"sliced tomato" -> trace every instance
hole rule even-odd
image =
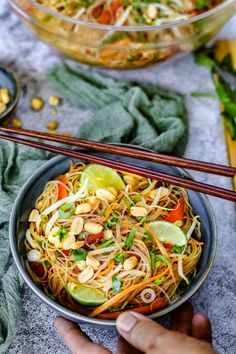
[[[87,237],[86,242],[88,244],[92,244],[103,239],[104,235],[104,234],[105,233],[101,232],[97,234],[91,234]]]
[[[100,24],[108,24],[111,20],[111,12],[109,10],[103,9],[103,10],[97,20]]]
[[[168,249],[172,249],[170,248],[174,247],[174,245],[170,243],[163,243],[164,247]]]
[[[62,177],[59,181],[62,183],[58,184],[58,200],[60,200],[68,196],[68,192],[65,186],[68,182],[66,177]],[[63,184],[65,185],[62,185]]]
[[[168,215],[165,220],[173,223],[180,220],[181,221],[183,220],[184,214],[184,209],[185,203],[183,198],[180,198],[175,207]]]
[[[43,277],[45,273],[45,270],[42,264],[37,263],[33,262],[31,262],[30,265],[30,267],[35,274],[35,275],[39,277]]]
[[[114,0],[116,1],[112,1],[110,7],[111,10],[114,14],[118,9],[118,8],[122,6],[123,2],[122,4],[122,0]]]
[[[71,250],[70,249],[68,250],[62,250],[62,253],[66,256],[68,256]]]

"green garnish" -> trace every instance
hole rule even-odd
[[[105,216],[106,209],[104,207],[101,211],[101,215],[104,216]]]
[[[121,214],[122,213],[118,210],[114,210],[113,213],[114,214],[117,216],[120,216]]]
[[[112,289],[114,293],[119,293],[121,288],[121,281],[119,280],[118,279],[116,276],[112,276]]]
[[[206,8],[210,6],[210,4],[215,0],[197,0],[196,5],[195,5],[197,10],[201,10]]]
[[[170,252],[181,254],[184,249],[185,246],[180,246],[174,245],[170,250]]]
[[[79,261],[84,260],[86,259],[87,253],[85,249],[83,248],[78,248],[80,249],[76,249],[71,252],[75,261]]]
[[[155,266],[156,269],[160,267],[161,263],[161,260],[157,260],[159,261],[156,261]]]
[[[169,258],[165,256],[158,254],[157,257],[158,259],[166,263],[172,264],[171,263],[171,262]]]
[[[42,214],[41,215],[41,223],[44,224],[48,222],[48,215]]]
[[[177,290],[178,294],[181,295],[186,292],[190,285],[192,284],[193,280],[193,273],[191,274],[186,276],[187,279],[189,283],[187,284],[185,280],[182,280],[179,284]]]
[[[44,263],[44,267],[47,269],[49,269],[51,267],[51,263],[49,261],[45,261]]]
[[[139,223],[143,224],[145,221],[146,223],[147,217],[145,216],[143,217],[136,217],[136,219]]]
[[[156,254],[154,250],[152,250],[148,253],[150,254],[151,262],[151,269],[154,270],[156,269]]]
[[[56,235],[60,237],[59,238],[60,242],[67,237],[68,233],[66,228],[65,227],[61,227],[57,233],[56,233],[55,237]]]
[[[128,237],[127,238],[125,242],[125,248],[130,249],[132,247],[135,234],[135,231],[133,230],[131,230]]]
[[[114,260],[118,263],[122,263],[123,264],[126,258],[127,259],[129,256],[121,251],[115,256]]]
[[[128,304],[128,300],[127,300],[122,304],[121,309],[122,310],[124,310],[127,306]]]
[[[66,204],[60,207],[59,211],[58,212],[59,218],[64,219],[68,218],[74,215],[75,211],[75,204],[73,203],[70,203]]]
[[[217,97],[215,93],[200,93],[195,92],[191,93],[191,96],[194,97],[201,97],[206,98],[217,99]]]
[[[224,107],[224,111],[222,113],[223,119],[233,141],[236,139],[236,90],[231,87],[230,83],[226,82],[224,78],[221,75],[219,69],[225,72],[234,77],[236,77],[236,71],[233,66],[231,54],[226,55],[223,60],[220,61],[215,58],[215,47],[213,46],[209,48],[202,48],[195,52],[195,62],[200,65],[208,66],[211,72],[212,79],[215,86],[217,95],[220,101]]]
[[[111,219],[108,219],[104,224],[104,226],[108,228],[113,227],[117,223],[119,219],[115,217]]]
[[[154,282],[153,283],[157,285],[160,285],[164,283],[165,279],[165,278],[163,275],[161,278],[154,280]]]
[[[155,242],[151,234],[147,231],[145,231],[145,234],[152,243],[156,243]]]
[[[112,239],[108,240],[103,240],[101,246],[100,244],[99,248],[105,248],[109,246],[111,246],[111,244],[114,244],[114,240]]]

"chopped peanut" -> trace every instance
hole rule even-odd
[[[12,126],[15,128],[21,128],[22,126],[22,122],[20,118],[14,118],[12,121]]]
[[[44,103],[42,99],[38,97],[34,97],[36,98],[32,98],[31,103],[31,108],[36,111],[38,111],[42,109],[44,105]]]
[[[51,121],[47,123],[47,126],[46,124],[47,129],[52,130],[56,130],[58,128],[59,124],[57,121]]]
[[[52,106],[58,106],[60,102],[60,98],[57,96],[50,96],[49,100],[49,104]]]

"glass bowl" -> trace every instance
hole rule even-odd
[[[158,26],[141,26],[135,27],[104,25],[99,25],[78,20],[56,13],[31,0],[8,0],[23,22],[29,28],[42,40],[68,57],[87,64],[112,68],[128,69],[140,67],[166,60],[178,54],[191,52],[205,43],[215,35],[223,25],[234,13],[236,9],[236,0],[227,0],[210,10],[189,19]]]

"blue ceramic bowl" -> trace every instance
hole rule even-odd
[[[5,66],[1,64],[0,65],[0,88],[6,88],[9,90],[10,96],[10,101],[7,106],[7,109],[1,114],[0,115],[0,121],[3,121],[10,116],[14,112],[19,100],[20,90],[19,82],[18,81],[15,74],[12,70]]]
[[[72,311],[51,299],[34,283],[25,268],[23,253],[23,242],[28,223],[28,217],[30,212],[33,208],[36,200],[43,190],[47,182],[68,170],[70,160],[65,157],[59,156],[50,160],[36,171],[23,186],[14,204],[10,220],[10,244],[12,253],[16,264],[20,273],[33,292],[45,303],[59,314],[66,318],[78,323],[89,323],[94,325],[107,326],[115,326],[115,320],[104,320],[95,318],[91,318]],[[149,315],[150,318],[154,319],[169,313],[188,300],[199,288],[207,277],[214,260],[217,242],[217,234],[215,218],[212,208],[206,196],[196,192],[190,191],[188,192],[191,205],[193,206],[194,212],[200,216],[202,231],[202,239],[204,242],[203,252],[198,264],[198,273],[189,289],[175,302],[160,310]],[[153,163],[115,155],[93,152],[96,156],[101,156],[119,160],[126,163],[131,163],[165,173],[171,174],[177,176],[182,176],[186,178],[191,178],[188,173],[181,169],[165,165]]]

